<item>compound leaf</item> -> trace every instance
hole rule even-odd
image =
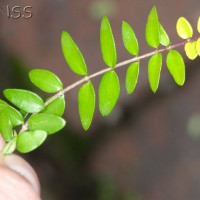
[[[160,43],[160,24],[158,18],[156,7],[154,6],[151,10],[149,15],[148,16],[146,27],[146,33],[145,31],[146,40],[149,46],[154,48],[158,48],[158,47]]]
[[[138,42],[134,32],[130,25],[126,22],[123,22],[122,25],[122,37],[124,45],[126,49],[130,54],[134,55],[138,55],[139,51]]]
[[[47,70],[41,69],[34,69],[29,72],[29,77],[32,83],[39,88],[44,91],[48,93],[54,93],[59,91],[63,89],[63,85],[59,78],[53,73]]]
[[[10,141],[13,137],[13,131],[12,129],[13,127],[11,123],[10,118],[7,112],[5,111],[1,111],[0,114],[0,131],[4,140],[6,141]]]
[[[101,24],[100,33],[100,40],[101,50],[103,57],[103,59],[106,64],[107,65],[112,68],[115,67],[117,61],[117,57],[115,43],[112,31],[110,24],[110,23],[107,17],[103,17]]]
[[[200,38],[199,38],[196,43],[196,50],[199,56],[200,56]]]
[[[126,74],[126,90],[128,94],[134,93],[132,92],[134,91],[138,80],[139,70],[139,62],[133,62],[128,68]]]
[[[28,121],[29,130],[32,131],[39,130],[43,130],[49,134],[52,134],[57,132],[62,129],[65,125],[66,123],[64,119],[58,116],[50,114],[43,113],[39,113],[31,116]]]
[[[17,150],[22,153],[27,153],[31,151],[32,151],[40,146],[45,140],[47,136],[47,133],[45,131],[41,130],[37,130],[35,131],[31,131],[21,132],[17,137]]]
[[[181,37],[183,39],[188,39],[192,37],[193,35],[193,30],[190,24],[184,17],[180,17],[177,22],[176,26],[177,32],[180,38]]]
[[[174,50],[170,50],[167,55],[166,62],[168,68],[172,76],[177,84],[181,86],[184,84],[185,80],[185,66],[184,61],[181,55],[178,51]]]
[[[61,37],[61,41],[62,49],[65,59],[69,66],[71,70],[75,73],[79,75],[87,75],[87,67],[84,59],[79,49],[71,37],[67,32],[63,32]]]
[[[162,25],[160,23],[160,44],[162,44],[164,46],[169,46],[170,45],[170,41],[168,35]]]
[[[4,93],[4,95],[9,101],[22,110],[29,113],[33,113],[41,111],[44,107],[44,103],[42,99],[37,95],[34,93],[27,90],[15,89],[5,89],[3,93]]]
[[[198,55],[196,47],[196,41],[192,42],[188,42],[186,43],[184,48],[187,56],[189,59],[194,60],[197,56]]]
[[[119,97],[120,91],[120,85],[118,77],[115,71],[110,71],[106,73],[105,73],[102,78],[100,82],[99,89],[99,109],[102,116],[106,116],[110,114],[114,107]]]
[[[51,114],[59,116],[62,116],[64,114],[65,108],[65,100],[64,96],[65,95],[61,96],[56,99],[47,106],[45,108],[42,112],[43,113]]]
[[[157,90],[159,85],[160,75],[162,64],[162,54],[160,53],[156,53],[158,54],[154,54],[150,59],[148,63],[148,75],[150,86],[153,92],[155,93]]]
[[[18,111],[14,108],[10,106],[5,102],[2,100],[0,100],[0,112],[4,111],[9,115],[11,123],[13,126],[13,127],[23,124],[24,120],[23,117],[19,111]]]
[[[80,88],[78,95],[78,102],[79,114],[83,128],[85,129],[83,130],[88,130],[90,126],[92,121],[95,108],[95,93],[94,88],[91,82],[89,81]]]

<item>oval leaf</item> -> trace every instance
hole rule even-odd
[[[200,38],[199,38],[196,43],[196,50],[199,56],[200,56]]]
[[[3,91],[4,95],[9,101],[22,110],[29,113],[35,113],[41,111],[44,107],[44,103],[42,99],[37,95],[34,93],[27,90],[13,89],[7,89]]]
[[[101,50],[103,57],[104,62],[110,67],[114,67],[115,66],[117,61],[117,57],[115,43],[111,27],[109,21],[107,17],[103,17],[101,24],[100,33],[100,38]]]
[[[197,25],[197,29],[200,34],[200,17],[199,17]]]
[[[65,95],[61,96],[56,99],[47,106],[45,108],[42,112],[43,113],[51,114],[59,116],[62,116],[64,114],[65,108],[65,100],[64,96]]]
[[[39,69],[34,69],[29,72],[29,77],[32,83],[39,88],[44,91],[48,93],[54,93],[59,91],[63,89],[63,85],[59,78],[53,73],[47,70]]]
[[[160,23],[160,44],[162,44],[164,46],[169,46],[170,45],[170,41],[168,35],[162,25]]]
[[[75,43],[71,37],[67,32],[63,32],[61,37],[61,41],[62,49],[65,59],[69,66],[71,70],[75,73],[79,75],[87,75],[87,67],[85,63],[85,61],[80,51]]]
[[[11,122],[13,126],[13,127],[23,124],[24,120],[23,117],[19,111],[18,111],[14,108],[10,106],[5,102],[2,100],[0,100],[0,112],[4,110],[5,111],[6,111],[9,116]]]
[[[47,136],[47,133],[45,131],[41,130],[37,130],[35,131],[31,131],[21,132],[17,137],[17,150],[22,153],[27,153],[31,151],[32,151],[40,146],[45,140]]]
[[[110,71],[103,75],[103,76],[100,82],[99,89],[98,94],[99,92],[99,109],[102,116],[106,116],[110,114],[114,107],[119,97],[120,91],[120,84],[118,78],[118,77],[115,71]]]
[[[180,38],[181,37],[183,39],[188,39],[192,37],[193,35],[193,30],[190,24],[184,17],[180,17],[177,22],[176,27],[177,32]]]
[[[138,55],[139,51],[138,42],[134,32],[130,25],[126,22],[123,22],[122,25],[122,37],[124,45],[126,49],[130,54],[134,55]]]
[[[185,80],[185,66],[184,61],[181,55],[178,51],[174,50],[170,50],[167,55],[166,63],[168,68],[176,83],[181,86],[184,84]]]
[[[197,56],[198,55],[196,47],[196,41],[192,42],[188,42],[186,43],[184,48],[187,56],[189,59],[194,60]]]
[[[62,129],[65,125],[66,123],[64,119],[58,116],[50,114],[42,113],[38,114],[36,114],[31,116],[28,121],[29,130],[32,131],[39,130],[43,130],[47,132],[48,134],[52,134],[57,132]]]
[[[126,90],[128,94],[134,93],[132,92],[134,91],[138,80],[139,70],[139,62],[135,62],[131,64],[128,68],[126,74]]]
[[[91,82],[89,81],[80,88],[78,95],[78,103],[79,113],[82,125],[84,129],[84,130],[88,130],[91,124],[95,108],[95,93],[94,88]]]
[[[154,6],[150,12],[150,13],[147,20],[145,36],[146,36],[146,40],[149,46],[154,48],[158,48],[158,47],[160,43],[160,24],[158,18],[156,7]]]
[[[2,111],[1,113],[0,111],[0,131],[4,140],[6,141],[10,141],[13,137],[13,131],[12,129],[13,127],[10,120],[8,113],[6,111]]]
[[[153,92],[155,93],[157,90],[159,85],[160,75],[162,64],[162,54],[160,53],[153,55],[150,59],[148,63],[148,75],[150,86]]]

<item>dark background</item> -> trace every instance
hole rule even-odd
[[[161,74],[161,80],[158,92],[154,94],[150,91],[147,74],[147,60],[142,61],[137,89],[133,95],[126,95],[124,83],[126,67],[118,70],[121,86],[121,95],[116,107],[110,116],[102,118],[97,108],[91,129],[87,132],[82,131],[77,108],[77,88],[66,95],[66,108],[65,117],[67,121],[67,127],[56,135],[50,136],[44,145],[34,152],[24,156],[33,165],[41,181],[43,200],[163,200],[195,200],[200,199],[200,70],[199,58],[192,62],[185,58],[187,69],[186,84],[182,87],[177,87],[166,68],[165,62]],[[124,50],[121,37],[121,24],[122,20],[129,22],[134,29],[140,43],[140,55],[152,51],[145,42],[145,25],[148,14],[153,5],[157,7],[160,20],[167,31],[173,44],[182,41],[177,35],[175,28],[177,19],[181,16],[186,17],[193,26],[197,36],[196,25],[200,12],[200,5],[199,0],[172,0],[164,1],[152,0],[148,1],[130,0],[56,0],[49,0],[37,1],[29,0],[19,1],[1,0],[1,7],[4,12],[7,7],[20,6],[22,10],[25,6],[31,6],[32,17],[28,19],[21,18],[17,19],[8,18],[1,13],[0,18],[1,29],[0,34],[1,47],[0,52],[1,65],[0,82],[0,90],[11,87],[37,90],[30,83],[28,79],[28,70],[35,68],[42,68],[51,70],[59,76],[66,87],[80,78],[73,74],[65,63],[61,50],[60,39],[61,32],[64,30],[70,33],[84,55],[90,74],[105,68],[101,55],[99,43],[99,28],[102,15],[107,15],[110,20],[116,42],[119,62],[130,58],[129,54]],[[96,78],[94,82],[97,91],[100,78]],[[179,50],[183,53],[183,47]]]

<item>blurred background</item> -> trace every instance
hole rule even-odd
[[[147,74],[147,60],[142,60],[138,84],[134,94],[127,96],[124,84],[126,67],[117,70],[120,78],[121,88],[120,98],[115,109],[109,117],[103,118],[97,108],[91,128],[87,133],[81,127],[77,107],[77,88],[66,95],[67,106],[65,116],[67,123],[66,128],[59,133],[48,138],[44,145],[34,152],[24,156],[34,167],[40,179],[42,190],[42,200],[49,200],[189,200],[195,200],[200,199],[200,92],[199,88],[200,80],[200,58],[192,62],[185,58],[187,69],[186,84],[182,87],[177,87],[166,68],[165,62],[163,65],[158,93],[154,94],[150,91]],[[70,33],[84,55],[90,74],[106,67],[102,60],[99,43],[99,29],[102,16],[107,15],[110,20],[116,42],[119,63],[131,57],[124,49],[121,36],[121,22],[124,20],[131,24],[138,38],[140,46],[140,55],[152,51],[145,42],[145,26],[148,14],[153,5],[157,7],[159,18],[169,35],[172,43],[182,42],[177,36],[175,28],[177,19],[181,16],[186,17],[195,28],[200,12],[199,0],[169,0],[165,1],[153,0],[146,1],[136,0],[56,0],[45,0],[41,1],[25,0],[0,0],[0,22],[1,26],[0,35],[0,57],[1,61],[0,86],[1,91],[10,87],[28,89],[40,92],[28,81],[28,71],[34,68],[41,68],[48,69],[57,74],[66,86],[70,85],[80,78],[72,73],[65,62],[61,50],[60,37],[63,30]],[[94,83],[97,91],[100,78],[95,78]],[[17,5],[20,14],[11,10]]]

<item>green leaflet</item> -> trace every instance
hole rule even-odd
[[[146,33],[145,31],[146,40],[149,46],[154,48],[158,48],[158,47],[160,43],[160,24],[158,18],[156,7],[154,6],[150,12],[150,13],[147,20],[146,27]]]
[[[160,23],[160,44],[162,44],[164,46],[169,46],[170,45],[170,41],[168,35],[162,25]]]
[[[89,81],[80,88],[78,95],[78,103],[79,113],[82,125],[84,129],[84,130],[88,130],[90,126],[92,121],[95,108],[95,93],[94,88],[91,82]]]
[[[62,129],[65,125],[66,123],[64,119],[58,116],[50,114],[43,113],[39,113],[31,116],[28,121],[29,130],[32,131],[39,130],[43,130],[49,134],[52,134],[57,132]]]
[[[12,129],[13,127],[11,123],[10,118],[7,112],[6,111],[2,111],[1,113],[0,111],[0,131],[4,140],[6,141],[10,141],[13,137],[13,131]]]
[[[157,90],[159,85],[160,75],[162,64],[162,54],[160,53],[156,53],[158,54],[154,54],[150,59],[148,63],[148,75],[150,86],[153,92],[155,93]]]
[[[118,78],[118,77],[115,71],[110,71],[106,73],[105,73],[102,78],[100,82],[98,94],[99,94],[99,109],[102,116],[106,116],[110,114],[114,107],[119,97],[120,91],[120,84]]]
[[[199,56],[200,56],[200,38],[199,38],[196,43],[196,50]]]
[[[15,151],[16,147],[16,143],[17,137],[15,136],[11,139],[13,140],[11,140],[7,143],[6,144],[3,149],[2,154],[5,155],[9,155],[13,153]]]
[[[194,60],[197,56],[198,55],[196,47],[196,41],[192,42],[187,42],[185,45],[184,49],[188,58],[192,60]]]
[[[63,89],[63,85],[59,78],[53,73],[47,70],[41,69],[34,69],[29,72],[29,77],[32,83],[39,88],[44,91],[48,93],[54,93],[59,91]]]
[[[31,151],[32,151],[40,146],[45,140],[47,136],[47,133],[45,131],[41,130],[37,130],[35,131],[31,131],[21,132],[17,137],[17,150],[22,153],[27,153]]]
[[[24,120],[23,117],[19,111],[18,111],[14,108],[8,105],[7,103],[0,99],[0,111],[1,113],[3,111],[7,113],[10,119],[11,123],[13,126],[14,127],[18,126],[19,125],[23,124]]]
[[[126,74],[126,80],[125,82],[126,86],[126,90],[128,94],[134,93],[133,92],[135,89],[136,85],[138,81],[139,69],[139,62],[133,62],[128,68]]]
[[[197,25],[197,29],[200,34],[200,17],[199,17]]]
[[[130,54],[134,55],[138,55],[139,51],[138,42],[134,32],[130,25],[126,22],[123,22],[122,25],[122,37],[124,45],[126,49]]]
[[[107,17],[103,17],[101,24],[100,33],[100,40],[101,50],[103,57],[103,59],[106,64],[107,65],[112,68],[115,67],[115,66],[117,62],[117,57],[115,43],[111,27],[109,21]]]
[[[185,66],[184,61],[181,55],[178,51],[174,50],[170,50],[167,55],[166,62],[168,68],[176,83],[181,86],[184,84],[185,80]]]
[[[80,51],[75,43],[71,37],[67,32],[63,32],[61,37],[61,41],[62,49],[65,59],[69,66],[71,70],[75,73],[79,75],[86,75],[88,74],[87,69],[87,67],[84,59]]]
[[[183,39],[188,39],[192,37],[193,35],[193,30],[190,24],[184,17],[180,17],[177,22],[176,27],[177,32],[180,38],[181,37]]]
[[[46,106],[44,110],[42,110],[42,113],[53,114],[53,115],[62,116],[64,114],[65,108],[65,99],[64,95],[62,96],[61,96],[56,99],[47,106]]]
[[[35,113],[41,111],[44,107],[44,103],[42,99],[37,95],[34,93],[27,90],[15,89],[7,89],[3,91],[4,95],[9,101],[22,110],[29,113]]]

